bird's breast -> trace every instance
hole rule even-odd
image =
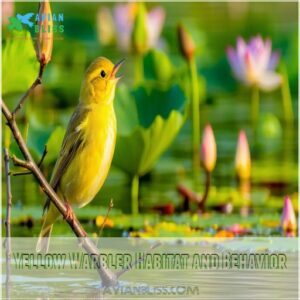
[[[69,184],[67,190],[68,198],[73,199],[74,200],[68,200],[75,203],[80,207],[90,202],[95,196],[102,186],[108,174],[111,164],[114,152],[116,139],[116,120],[114,111],[112,106],[110,107],[99,108],[90,112],[84,131],[84,139],[82,148],[72,163],[73,173],[73,178],[69,178]]]

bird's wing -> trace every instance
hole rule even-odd
[[[81,129],[83,127],[90,109],[80,104],[76,109],[73,114],[71,118],[67,129],[57,161],[53,171],[51,181],[50,180],[51,185],[55,190],[66,168],[69,164],[73,158],[79,148],[82,144],[84,140],[83,133]]]
[[[78,151],[79,148],[83,146],[84,142],[84,135],[82,129],[86,121],[87,116],[90,110],[89,108],[79,104],[72,116],[69,123],[61,148],[60,152],[51,177],[50,183],[53,189],[56,190],[62,176],[65,172],[68,166]],[[48,208],[50,203],[48,199],[45,205],[44,210]]]

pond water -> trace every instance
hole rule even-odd
[[[81,264],[77,264],[78,268],[75,272],[73,265],[75,261],[69,260],[54,264],[48,263],[49,268],[39,267],[27,267],[33,265],[32,260],[27,260],[26,264],[14,259],[20,248],[24,253],[24,247],[28,253],[35,253],[29,250],[35,242],[31,238],[23,239],[21,244],[19,239],[12,239],[13,247],[10,284],[5,287],[5,277],[2,277],[4,296],[8,292],[11,299],[69,299],[71,294],[73,299],[153,299],[154,295],[162,299],[170,299],[186,297],[198,299],[297,299],[297,239],[290,239],[285,244],[282,238],[247,238],[230,240],[209,239],[205,240],[198,239],[181,241],[174,239],[159,239],[160,245],[153,250],[155,255],[166,253],[184,254],[188,258],[186,263],[174,269],[159,264],[145,269],[133,268],[121,276],[116,286],[106,288],[102,285],[96,270],[80,267]],[[155,240],[131,239],[109,239],[103,238],[100,247],[103,254],[112,253],[134,255],[140,251],[144,253]],[[78,246],[74,243],[75,239],[64,240],[53,239],[50,253],[80,253]],[[273,263],[264,263],[265,268],[250,267],[244,258],[251,255],[257,259],[263,255],[274,258]],[[239,256],[235,266],[228,263],[231,259],[225,258],[227,254]],[[215,258],[214,262],[205,263],[203,255]],[[203,258],[198,264],[194,258],[195,253]],[[278,255],[284,258],[284,263],[279,263]],[[36,266],[42,265],[35,261]],[[244,255],[243,261],[240,255]]]

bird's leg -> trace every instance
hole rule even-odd
[[[64,201],[67,211],[66,210],[66,215],[64,217],[65,220],[70,221],[74,224],[74,220],[75,216],[72,208],[70,204],[64,196]]]

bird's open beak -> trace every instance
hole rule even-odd
[[[118,79],[122,77],[116,77],[116,75],[119,69],[123,63],[124,63],[125,59],[122,59],[122,60],[115,64],[111,74],[111,79]]]

